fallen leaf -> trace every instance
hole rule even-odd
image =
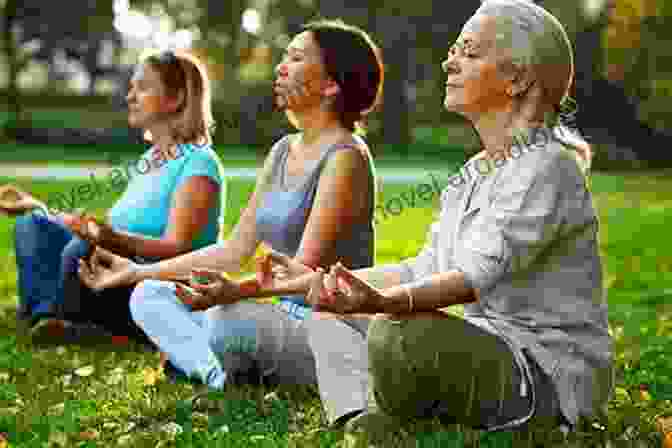
[[[93,374],[95,370],[94,366],[90,365],[89,365],[87,366],[86,366],[75,369],[74,373],[79,376],[82,377],[87,377]]]
[[[8,435],[5,433],[0,433],[0,448],[8,448],[9,446]]]
[[[82,440],[94,440],[98,438],[99,436],[99,432],[95,430],[90,430],[86,431],[83,431],[78,434],[78,438]]]
[[[151,368],[147,367],[142,372],[144,384],[147,386],[152,386],[156,384],[160,376],[160,372],[156,369]]]

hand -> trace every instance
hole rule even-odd
[[[203,310],[213,306],[234,303],[238,301],[241,297],[240,285],[229,279],[225,273],[207,269],[193,269],[188,288],[180,285],[176,288],[180,291],[176,294],[182,299],[184,303],[191,306],[193,310]]]
[[[282,253],[272,250],[263,257],[258,258],[256,262],[257,272],[257,280],[260,286],[265,289],[277,289],[282,283],[299,277],[306,274],[314,271],[309,267]]]
[[[317,269],[318,274],[312,280],[311,288],[306,300],[314,306],[315,311],[327,311],[342,314],[367,313],[379,313],[385,298],[383,293],[355,275],[341,264],[341,263],[332,266],[328,275],[321,268]]]
[[[12,185],[3,185],[0,189],[0,212],[10,216],[15,216],[37,208],[47,209],[45,204],[27,193]]]
[[[96,247],[88,262],[80,258],[78,275],[81,280],[86,286],[95,291],[98,291],[114,287],[131,286],[139,281],[139,266],[131,260],[114,254],[99,247]]]
[[[104,246],[114,239],[115,231],[108,224],[99,222],[95,217],[85,214],[72,214],[62,213],[58,215],[62,221],[70,230],[81,238],[96,246],[100,245]]]

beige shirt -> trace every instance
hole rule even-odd
[[[602,269],[598,246],[598,221],[586,180],[571,149],[567,149],[556,140],[522,146],[518,152],[492,162],[477,156],[469,160],[442,192],[440,218],[431,225],[427,244],[418,256],[391,268],[401,271],[404,284],[435,273],[459,269],[480,293],[480,302],[465,305],[465,319],[504,338],[513,347],[519,362],[523,361],[519,351],[525,347],[555,384],[563,414],[573,426],[580,415],[590,415],[607,402],[613,388],[612,341],[608,332],[607,305],[602,286]]]

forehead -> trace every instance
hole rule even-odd
[[[289,50],[295,50],[300,51],[308,55],[319,55],[319,48],[312,34],[312,32],[308,31],[304,31],[295,36],[290,43],[287,48]]]
[[[160,78],[158,73],[150,64],[142,63],[137,66],[131,79],[132,81],[155,82],[160,82]]]
[[[503,30],[498,30],[497,22],[493,17],[483,14],[475,13],[464,25],[458,38],[459,43],[477,45],[481,47],[485,47],[494,46],[500,33]]]

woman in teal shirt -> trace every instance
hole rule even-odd
[[[225,184],[219,159],[211,146],[210,132],[213,122],[211,113],[209,80],[203,66],[192,56],[170,51],[148,57],[140,64],[131,80],[127,99],[129,106],[129,126],[145,130],[145,138],[154,144],[131,167],[116,168],[109,174],[113,183],[124,176],[125,192],[109,212],[105,223],[95,222],[89,217],[60,212],[45,214],[46,206],[21,191],[16,211],[20,211],[21,204],[32,203],[37,211],[17,218],[15,233],[19,294],[18,320],[25,327],[40,322],[32,328],[33,340],[78,341],[90,334],[107,337],[112,335],[144,337],[132,321],[128,307],[131,288],[116,288],[96,294],[80,282],[77,273],[79,259],[87,256],[96,245],[143,263],[173,257],[214,243],[218,239],[225,199]],[[89,225],[96,225],[97,232],[85,232]]]

